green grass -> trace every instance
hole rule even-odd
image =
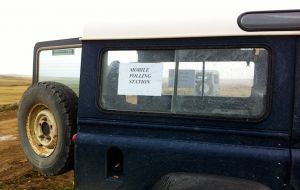
[[[8,104],[0,105],[0,112],[11,110],[15,110],[18,109],[18,104],[16,103],[12,103],[14,104]]]
[[[56,188],[53,190],[74,190],[74,185],[72,184],[66,184],[65,186]]]
[[[3,105],[14,104],[18,103],[21,97],[24,92],[31,84],[31,78],[22,77],[4,76],[0,76],[0,105]]]

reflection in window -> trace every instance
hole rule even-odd
[[[254,75],[254,63],[252,62],[247,63],[247,62],[228,61],[226,62],[179,62],[178,81],[178,88],[177,86],[178,95],[186,95],[209,96],[234,97],[247,97],[251,96],[251,89],[253,85]]]
[[[127,111],[171,113],[192,114],[210,116],[254,118],[259,117],[265,112],[266,100],[267,73],[268,61],[268,51],[262,48],[253,48],[227,49],[198,49],[176,50],[137,50],[107,51],[102,58],[102,69],[101,104],[105,109]],[[161,64],[163,69],[162,74],[162,79],[160,84],[161,92],[160,96],[152,94],[143,94],[141,91],[148,85],[130,85],[130,76],[144,76],[140,73],[130,74],[129,66],[143,68],[143,65],[157,65]],[[127,94],[124,88],[128,88],[128,92],[133,90],[136,94]],[[148,92],[157,88],[148,86]],[[119,88],[123,89],[122,94],[118,93]],[[149,82],[160,79],[151,78]],[[120,76],[129,76],[124,78],[120,80]]]

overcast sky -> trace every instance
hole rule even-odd
[[[159,0],[154,0],[148,1],[144,0],[86,0],[82,1],[72,0],[53,0],[49,1],[39,0],[11,0],[7,1],[0,1],[0,34],[1,38],[0,53],[0,74],[23,74],[32,75],[33,49],[35,42],[77,37],[82,37],[83,27],[90,20],[113,20],[115,23],[122,19],[144,16],[145,17],[150,17],[157,14],[158,9],[169,9],[174,1],[170,0],[166,0],[162,2]]]
[[[131,18],[135,17],[141,19],[154,16],[167,17],[170,12],[179,17],[185,17],[181,10],[191,9],[190,13],[197,14],[201,11],[215,10],[217,14],[218,9],[237,9],[237,7],[227,1],[222,1],[210,0],[206,2],[197,0],[182,1],[168,0],[98,0],[93,1],[91,0],[78,1],[74,0],[53,0],[49,1],[41,0],[11,0],[0,2],[0,34],[1,38],[0,53],[0,74],[21,74],[32,75],[33,48],[35,43],[39,41],[43,41],[68,38],[78,37],[82,36],[83,26],[90,20],[100,19],[115,22],[119,20]],[[274,4],[272,0],[264,2],[264,7]],[[247,1],[249,5],[249,10],[251,10],[251,5],[256,6],[250,3],[253,1]],[[289,0],[284,2],[288,4]],[[295,9],[299,9],[300,7],[295,7]]]
[[[87,14],[80,2],[72,1],[53,0],[49,1],[31,0],[10,0],[8,1],[0,1],[0,21],[1,25],[0,32],[1,37],[0,54],[0,74],[21,74],[32,75],[33,49],[36,42],[41,41],[78,37],[82,34],[83,21],[84,19],[82,15]]]

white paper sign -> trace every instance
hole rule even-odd
[[[162,88],[162,81],[163,67],[162,63],[120,63],[119,69],[118,86],[118,95],[133,95],[154,96],[161,96]]]

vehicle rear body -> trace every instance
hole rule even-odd
[[[137,31],[135,39],[128,28],[128,34],[118,36],[118,32],[113,33],[110,39],[108,31],[87,32],[78,46],[78,39],[37,44],[36,52],[42,51],[44,46],[48,49],[81,48],[81,61],[78,110],[78,130],[75,142],[75,189],[115,189],[130,190],[150,189],[165,175],[175,173],[196,174],[200,176],[210,176],[216,180],[228,177],[233,180],[224,182],[224,186],[239,179],[261,184],[274,190],[285,189],[300,189],[300,120],[299,90],[300,72],[300,43],[299,32],[284,31],[280,32],[238,32],[203,35],[173,33],[167,38],[164,33],[151,35],[146,31],[143,37]],[[122,68],[130,68],[131,64],[149,65],[152,69],[162,64],[159,94],[155,85],[147,89],[143,87],[135,88],[130,84],[126,85],[121,79]],[[36,59],[35,81],[39,81],[39,63]],[[237,88],[236,83],[246,86],[245,92]],[[213,88],[206,86],[206,81],[211,81]],[[227,85],[232,86],[225,91],[221,88]],[[186,78],[179,76],[185,72]],[[116,71],[116,76],[109,72]],[[183,79],[190,82],[179,82]],[[210,92],[206,89],[214,89]]]
[[[76,140],[75,180],[77,189],[92,189],[96,187],[107,189],[149,189],[162,176],[169,173],[180,172],[227,176],[255,181],[266,185],[274,189],[283,189],[290,181],[290,169],[294,167],[291,162],[291,132],[293,124],[294,93],[295,79],[294,71],[297,61],[296,51],[299,39],[295,37],[262,36],[256,37],[197,38],[181,39],[122,40],[106,41],[83,41],[82,63],[80,87],[79,114],[78,123],[80,127]],[[99,107],[99,78],[101,71],[99,66],[100,52],[104,49],[130,49],[176,47],[182,48],[191,47],[203,48],[212,47],[252,47],[257,45],[265,47],[269,50],[270,56],[269,64],[270,68],[268,90],[270,101],[264,117],[259,121],[243,120],[239,121],[231,118],[223,119],[188,117],[154,113],[144,114],[128,112],[106,111]],[[114,173],[109,162],[109,157],[118,157],[123,163],[121,172]],[[120,154],[110,150],[120,150]]]

